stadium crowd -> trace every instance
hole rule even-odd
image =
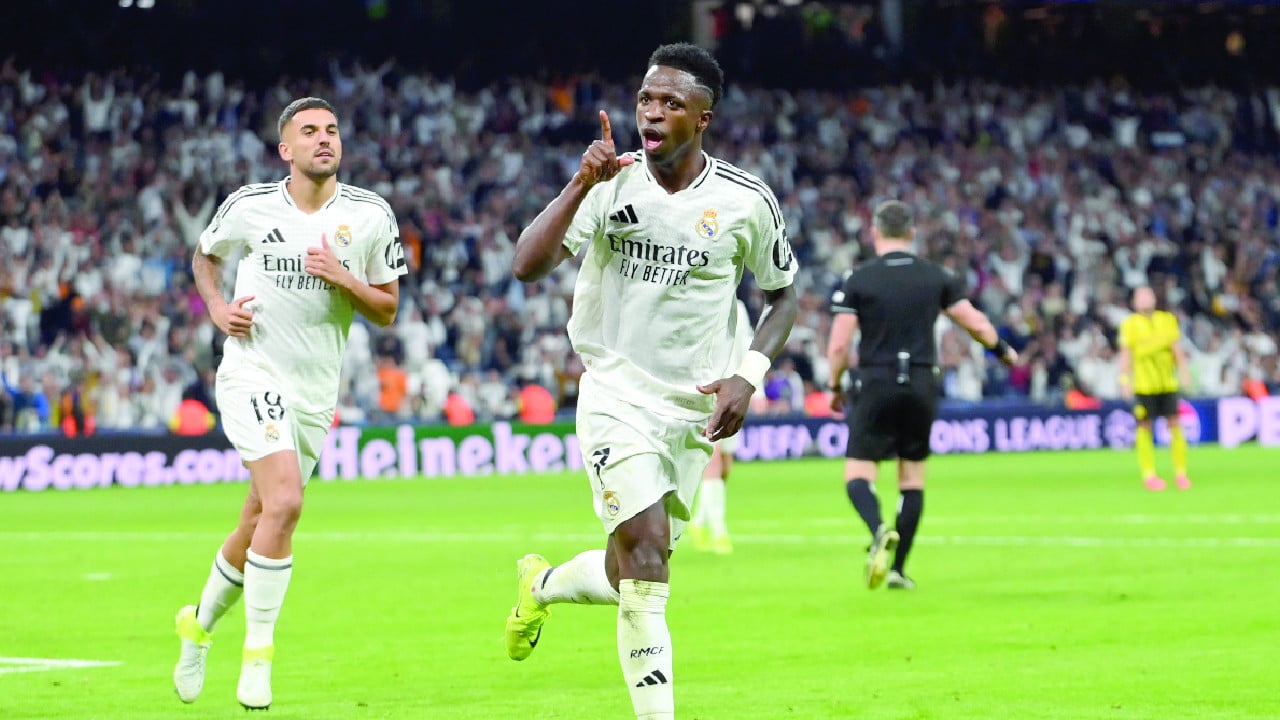
[[[393,204],[410,266],[397,322],[384,331],[358,321],[351,331],[339,412],[343,422],[512,418],[540,386],[562,407],[572,406],[580,368],[564,333],[575,273],[571,266],[528,288],[510,277],[512,246],[521,228],[566,181],[598,128],[595,112],[608,110],[621,147],[634,140],[633,85],[582,75],[547,81],[512,78],[470,92],[443,78],[405,72],[397,64],[332,63],[329,77],[253,87],[231,76],[188,73],[177,88],[141,73],[42,74],[9,61],[0,75],[0,430],[163,428],[186,395],[212,403],[215,334],[189,276],[191,250],[220,200],[242,183],[277,180],[285,174],[274,147],[276,113],[292,98],[309,94],[328,98],[338,107],[344,131],[343,181],[375,190]],[[957,403],[1007,395],[1056,404],[1118,397],[1115,333],[1133,287],[1150,283],[1182,323],[1193,371],[1192,395],[1280,392],[1276,337],[1280,324],[1280,170],[1275,159],[1280,90],[1246,94],[1210,86],[1161,93],[1132,91],[1119,81],[1034,90],[976,80],[838,90],[780,90],[743,85],[732,78],[707,143],[710,151],[767,180],[780,199],[801,270],[802,312],[786,352],[766,381],[763,412],[803,412],[826,382],[827,299],[843,273],[869,252],[869,209],[882,199],[898,197],[918,209],[918,248],[964,276],[973,298],[1026,360],[1009,372],[945,320],[937,327],[946,398]],[[761,298],[745,297],[754,315]]]

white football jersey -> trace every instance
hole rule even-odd
[[[773,291],[791,285],[797,268],[778,203],[771,189],[757,177],[704,153],[705,169],[689,187],[671,195],[650,174],[642,152],[634,152],[635,163],[625,167],[610,181],[595,185],[581,204],[562,242],[571,254],[588,246],[577,280],[568,332],[574,347],[597,380],[596,386],[624,401],[679,418],[702,421],[714,410],[714,396],[701,394],[695,387],[730,375],[735,369],[734,347],[737,334],[736,290],[746,268],[752,271],[760,288]]]
[[[307,247],[320,247],[322,235],[344,265],[358,279],[372,285],[387,284],[407,272],[396,219],[388,204],[375,193],[340,183],[332,198],[318,211],[309,215],[297,208],[287,190],[288,178],[280,182],[245,185],[225,200],[198,241],[202,252],[224,258],[239,250],[234,297],[253,296],[254,322],[248,338],[228,338],[219,374],[233,374],[239,367],[252,366],[266,371],[277,380],[288,405],[304,413],[330,413],[336,405],[344,349],[355,310],[347,294],[303,269]]]

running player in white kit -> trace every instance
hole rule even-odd
[[[617,648],[637,719],[674,719],[671,641],[664,613],[668,595],[668,557],[690,516],[690,505],[715,441],[738,432],[752,395],[789,334],[798,310],[792,282],[796,267],[775,196],[761,180],[702,151],[702,134],[711,122],[724,79],[711,54],[688,43],[660,47],[653,53],[637,96],[636,119],[644,150],[617,156],[607,115],[601,111],[601,137],[584,151],[578,171],[556,199],[521,233],[512,267],[517,278],[529,283],[585,248],[568,329],[574,348],[584,360],[577,415],[577,432],[598,515],[607,536],[607,549],[584,552],[555,568],[539,555],[526,555],[518,564],[518,600],[506,622],[507,651],[512,659],[527,659],[537,643],[551,603],[618,604]],[[751,349],[738,367],[730,363],[734,340],[735,292],[747,268],[764,291],[766,306]]]
[[[246,185],[227,198],[201,236],[193,260],[194,280],[216,326],[228,336],[217,373],[216,398],[226,435],[250,471],[251,483],[237,526],[216,556],[198,604],[183,607],[175,618],[182,651],[174,672],[175,689],[183,702],[193,702],[202,690],[208,649],[215,624],[244,592],[246,611],[246,635],[236,699],[248,709],[264,709],[272,703],[271,678],[275,627],[292,573],[291,537],[301,513],[303,489],[314,470],[336,409],[343,352],[355,311],[382,327],[394,321],[399,299],[398,278],[407,271],[393,211],[377,194],[336,181],[343,150],[336,116],[330,104],[319,98],[299,98],[286,107],[279,119],[279,155],[290,167],[290,175],[281,182]],[[223,259],[239,254],[233,302],[226,302],[221,285]]]

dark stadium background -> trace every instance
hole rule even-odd
[[[656,42],[690,38],[693,12],[744,4],[666,0],[448,2],[444,0],[266,0],[154,0],[151,8],[123,7],[115,0],[47,0],[6,3],[0,45],[21,62],[54,71],[125,66],[154,68],[173,80],[189,67],[202,74],[215,68],[247,80],[276,78],[282,74],[322,74],[330,57],[396,58],[406,69],[456,75],[465,86],[506,74],[535,75],[595,71],[611,76],[635,72]],[[881,55],[875,50],[853,50],[803,29],[802,4],[757,0],[760,11],[750,33],[726,33],[719,50],[734,81],[795,86],[849,87],[894,79],[977,74],[1012,83],[1052,83],[1119,74],[1138,86],[1166,86],[1210,80],[1236,85],[1276,78],[1280,71],[1280,47],[1273,41],[1280,28],[1280,3],[1239,0],[1225,2],[1098,0],[1061,1],[904,0],[900,2],[824,2],[823,6],[868,5],[880,11],[899,5],[905,38],[900,51]],[[984,40],[983,22],[993,14],[998,6],[1006,21],[989,48]],[[1243,35],[1243,48],[1229,53],[1226,38],[1234,30]]]

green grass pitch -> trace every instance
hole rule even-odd
[[[1275,665],[1280,658],[1280,453],[1255,447],[1228,449],[1192,449],[1194,490],[1148,493],[1137,480],[1132,453],[1113,451],[940,457],[933,460],[922,530],[909,569],[920,588],[911,594],[860,586],[866,535],[844,497],[841,462],[816,460],[739,465],[730,483],[729,508],[736,553],[722,558],[683,548],[674,556],[669,620],[674,644],[677,708],[682,720],[892,719],[896,720],[1273,718],[1280,715]],[[632,717],[616,656],[614,608],[557,606],[535,655],[521,664],[505,658],[501,631],[514,596],[515,559],[534,550],[557,562],[602,542],[584,475],[565,473],[537,476],[312,484],[295,545],[295,573],[276,636],[275,703],[265,717],[283,719],[591,720]],[[244,621],[238,605],[216,632],[204,695],[191,707],[178,702],[169,679],[177,648],[171,618],[179,606],[195,602],[215,551],[236,516],[244,485],[0,494],[0,719],[152,720],[244,718],[233,697]],[[53,668],[17,658],[103,661],[112,665]],[[892,482],[879,483],[888,516],[896,502]]]

